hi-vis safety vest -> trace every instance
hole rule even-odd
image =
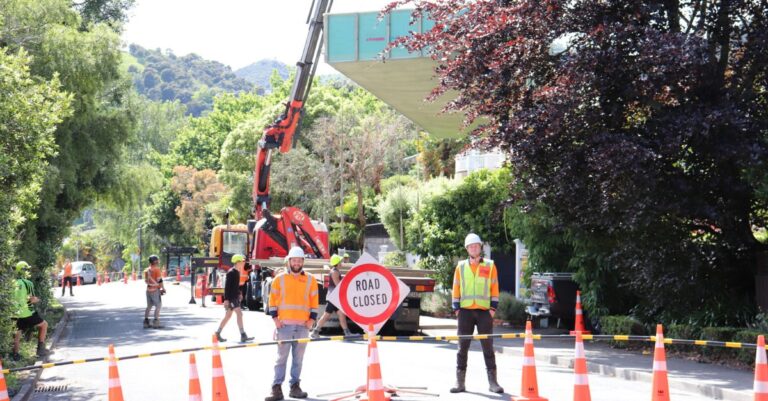
[[[478,266],[476,270],[477,274],[473,273],[470,264],[467,260],[462,260],[459,265],[459,277],[461,293],[459,301],[461,308],[467,308],[475,304],[480,307],[486,309],[490,309],[491,305],[491,298],[490,291],[492,276],[492,271],[494,264],[492,260],[484,260]],[[485,270],[483,274],[480,273]]]
[[[288,324],[302,324],[309,319],[312,312],[317,316],[318,308],[318,288],[316,280],[310,275],[303,273],[296,275],[288,273],[282,273],[273,280],[270,292],[269,309],[271,313],[277,311],[277,318]]]

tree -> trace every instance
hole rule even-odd
[[[35,218],[48,161],[56,152],[54,133],[57,124],[69,115],[71,97],[62,91],[57,77],[47,81],[33,79],[30,73],[30,56],[24,51],[9,53],[7,49],[0,47],[0,94],[0,150],[0,218],[0,353],[8,352],[13,325],[12,320],[11,291],[13,280],[12,266],[18,261],[16,249],[18,245],[19,228]],[[45,276],[45,267],[33,263],[33,279],[40,283]],[[0,22],[4,16],[4,11],[0,8]]]
[[[429,14],[436,22],[435,29],[397,41],[411,50],[427,50],[438,63],[439,86],[433,91],[433,97],[454,89],[459,94],[446,108],[465,112],[467,125],[481,116],[487,120],[474,132],[477,140],[509,150],[520,194],[528,210],[542,203],[555,222],[582,246],[573,259],[584,279],[612,276],[626,291],[642,299],[633,312],[649,319],[702,318],[706,324],[741,323],[753,313],[756,261],[767,248],[753,237],[752,226],[765,227],[766,198],[756,189],[766,182],[768,116],[766,82],[768,63],[767,3],[723,0],[711,2],[651,1],[453,1],[436,3],[417,1],[416,15]],[[707,310],[705,315],[691,317],[690,310]]]
[[[48,80],[58,76],[63,89],[71,94],[73,113],[58,125],[54,137],[58,153],[49,159],[49,166],[44,170],[45,179],[35,220],[26,222],[22,237],[22,255],[34,265],[49,266],[53,263],[53,249],[59,244],[66,233],[69,223],[79,212],[81,208],[114,183],[115,169],[122,144],[127,137],[133,123],[131,113],[123,107],[123,97],[127,88],[119,75],[120,52],[118,35],[107,26],[99,23],[83,28],[80,17],[65,0],[34,1],[24,0],[3,0],[0,6],[4,14],[6,24],[0,27],[0,46],[12,51],[24,48],[33,56],[29,71],[38,79]]]
[[[386,109],[367,114],[361,105],[345,102],[334,117],[320,119],[312,133],[314,147],[325,153],[324,158],[328,158],[338,165],[340,174],[349,185],[357,198],[357,224],[359,228],[357,243],[359,249],[363,247],[363,236],[366,219],[364,207],[365,190],[370,187],[378,192],[379,182],[383,179],[386,166],[396,161],[401,163],[404,155],[399,144],[402,140],[412,139],[415,135],[415,130],[401,117]]]
[[[218,201],[227,189],[220,183],[214,171],[208,169],[199,171],[193,168],[178,166],[174,170],[174,176],[171,182],[171,189],[180,197],[180,206],[176,208],[176,213],[186,234],[190,237],[202,242],[207,230],[211,227],[212,216],[207,207]]]

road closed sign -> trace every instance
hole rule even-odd
[[[407,296],[410,290],[408,286],[396,277],[385,267],[381,265],[369,255],[365,254],[350,271],[345,274],[342,280],[335,290],[326,297],[327,301],[340,308],[345,315],[357,324],[365,329],[372,325],[376,333],[392,315]]]

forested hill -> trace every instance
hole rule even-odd
[[[263,59],[235,71],[234,74],[239,77],[245,79],[254,84],[259,88],[262,88],[267,91],[271,91],[270,77],[275,69],[282,79],[287,79],[290,73],[288,66],[280,61],[274,60]]]
[[[195,54],[190,54],[183,56],[177,56],[168,51],[146,49],[138,45],[130,44],[129,49],[130,56],[126,55],[128,65],[127,70],[133,77],[134,86],[138,92],[153,100],[169,101],[178,100],[187,107],[187,114],[198,116],[212,109],[215,94],[226,92],[235,93],[252,91],[258,86],[234,74],[230,67],[216,61],[206,60]]]

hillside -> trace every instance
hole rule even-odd
[[[129,48],[129,54],[123,62],[128,65],[127,70],[133,77],[134,86],[138,92],[153,100],[168,101],[177,100],[187,106],[187,113],[197,117],[212,108],[214,96],[219,93],[230,92],[236,93],[255,90],[257,86],[248,81],[235,75],[230,67],[216,61],[206,60],[195,54],[191,54],[179,57],[168,51],[146,49],[133,43]]]
[[[259,88],[267,91],[271,91],[270,78],[274,70],[277,70],[280,77],[285,79],[290,75],[289,67],[285,64],[276,60],[270,60],[264,59],[237,70],[233,73],[238,77],[242,78],[254,84]]]

